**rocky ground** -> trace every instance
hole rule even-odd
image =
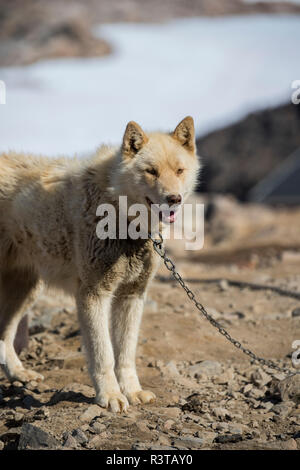
[[[31,312],[29,349],[21,353],[25,365],[40,372],[46,377],[43,383],[31,382],[25,386],[17,382],[10,384],[4,377],[0,376],[0,449],[45,448],[88,449],[300,449],[300,377],[286,380],[281,373],[250,363],[248,358],[226,341],[196,310],[183,291],[168,277],[168,271],[162,266],[150,290],[141,329],[137,355],[137,365],[142,385],[156,393],[158,399],[154,404],[131,407],[128,414],[116,415],[93,404],[94,392],[89,379],[81,345],[74,304],[71,300],[49,293],[43,295]],[[198,252],[184,252],[182,241],[169,241],[169,253],[176,261],[176,265],[212,316],[249,349],[281,366],[291,367],[292,342],[300,338],[300,247],[299,243],[300,221],[300,209],[272,209],[256,206],[239,205],[232,197],[219,197],[210,202],[214,205],[206,224],[205,248]],[[280,295],[267,287],[279,287],[285,295]],[[295,299],[290,292],[299,293]],[[196,197],[193,202],[203,201]],[[243,284],[235,285],[233,280]]]

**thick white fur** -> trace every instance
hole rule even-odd
[[[90,373],[96,392],[96,400],[100,405],[119,412],[128,408],[129,403],[146,403],[155,400],[153,392],[142,390],[136,371],[135,357],[138,334],[147,287],[157,268],[158,258],[148,240],[100,240],[96,235],[96,209],[100,203],[112,203],[118,212],[118,196],[127,195],[129,203],[145,203],[145,197],[158,204],[165,203],[168,194],[181,194],[183,199],[192,191],[196,181],[199,165],[195,150],[193,120],[188,117],[180,123],[172,134],[145,134],[135,122],[128,123],[121,148],[101,147],[91,159],[83,161],[74,159],[50,159],[11,152],[0,155],[0,338],[5,344],[7,361],[3,367],[10,380],[42,380],[42,375],[25,369],[14,351],[13,343],[19,321],[26,310],[36,298],[42,284],[58,287],[75,296],[78,309],[78,315]],[[154,166],[158,174],[152,175],[148,170]],[[178,168],[185,170],[179,175]]]

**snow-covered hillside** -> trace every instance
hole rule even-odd
[[[148,130],[160,129],[169,130],[187,114],[194,116],[197,130],[199,135],[238,120],[249,112],[289,101],[292,92],[291,83],[300,77],[300,16],[289,16],[255,15],[234,17],[182,19],[160,24],[109,24],[96,28],[95,34],[100,34],[112,44],[115,53],[104,58],[62,59],[40,62],[29,66],[0,69],[0,79],[6,82],[6,105],[0,105],[0,151],[12,149],[55,154],[88,152],[103,142],[119,142],[127,121],[134,119]]]

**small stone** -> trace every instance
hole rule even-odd
[[[226,435],[218,436],[215,438],[215,442],[220,443],[233,443],[237,442],[242,441],[243,438],[242,438],[241,434],[229,434],[231,435]]]
[[[297,445],[296,440],[291,438],[292,439],[289,439],[284,441],[280,440],[272,441],[265,442],[265,441],[256,442],[252,440],[246,441],[244,441],[239,449],[248,450],[263,450],[261,451],[270,450],[297,450]]]
[[[20,413],[15,413],[14,417],[14,421],[17,423],[21,423],[22,422],[24,418],[24,414]]]
[[[225,320],[229,320],[229,323],[232,320],[238,320],[243,319],[247,316],[242,312],[238,311],[232,311],[234,312],[229,312],[222,316]]]
[[[50,414],[49,410],[45,408],[40,408],[42,409],[37,410],[33,417],[37,420],[42,420],[49,417],[50,415]]]
[[[282,401],[287,401],[291,400],[295,402],[296,403],[300,403],[300,374],[296,375],[290,376],[280,382],[279,381],[278,387],[281,397]]]
[[[148,423],[148,428],[151,430],[156,429],[157,425],[153,423],[149,422]]]
[[[110,411],[106,409],[101,409],[100,412],[100,418],[111,417],[112,415],[111,411]]]
[[[106,430],[106,426],[103,424],[97,421],[96,421],[92,423],[90,427],[91,431],[97,434],[99,434],[104,431]]]
[[[149,448],[149,450],[159,451],[166,450],[174,450],[174,448],[170,446],[160,445],[151,445]]]
[[[221,279],[219,283],[220,290],[223,291],[227,291],[229,287],[228,281],[225,279]]]
[[[279,372],[275,372],[274,374],[273,372],[273,377],[272,382],[273,380],[274,379],[280,381],[284,380],[286,376],[284,373]]]
[[[249,392],[253,389],[253,385],[252,384],[248,384],[244,386],[242,390],[242,391],[246,397],[247,395],[248,397]]]
[[[197,373],[194,377],[196,378],[198,383],[204,383],[209,381],[211,379],[204,373]]]
[[[76,448],[78,447],[78,443],[74,437],[69,433],[65,433],[64,436],[65,440],[63,446],[63,447],[68,448]]]
[[[230,414],[225,408],[221,407],[215,407],[213,411],[214,416],[215,416],[220,419],[226,419],[227,417],[230,418]]]
[[[168,438],[164,435],[160,435],[158,441],[160,445],[165,446],[163,445],[169,446],[170,444],[170,442]]]
[[[218,376],[214,378],[214,383],[222,385],[223,384],[225,385],[232,381],[234,378],[234,369],[232,368],[230,368]]]
[[[128,418],[132,418],[132,419],[136,420],[140,417],[142,413],[136,409],[133,408],[135,407],[130,407],[127,412],[126,416],[128,416]],[[101,412],[101,417],[103,416]],[[99,418],[96,419],[99,420]]]
[[[208,444],[212,444],[217,436],[217,433],[208,431],[197,431],[196,434],[197,437],[201,438],[206,445]]]
[[[148,450],[150,448],[151,444],[151,442],[136,442],[132,445],[132,449],[135,450]]]
[[[26,389],[31,390],[35,390],[37,388],[38,382],[37,382],[33,380],[29,382],[26,385]]]
[[[240,398],[240,394],[234,391],[231,390],[233,389],[228,388],[227,394],[229,395],[227,396],[236,400]]]
[[[163,428],[166,430],[170,430],[175,423],[173,420],[169,419],[164,423]]]
[[[218,321],[219,320],[224,316],[217,310],[213,308],[209,308],[209,307],[206,309],[209,315],[213,317],[213,319]]]
[[[100,417],[101,413],[101,408],[97,405],[91,405],[80,415],[79,419],[83,422],[91,422],[94,418],[99,417]]]
[[[173,361],[169,361],[165,366],[163,370],[162,369],[163,374],[165,372],[171,376],[178,376],[180,375],[175,362]]]
[[[187,397],[186,404],[183,404],[182,409],[183,411],[187,411],[198,414],[202,414],[208,411],[208,407],[203,398],[200,394],[196,393],[195,393]]]
[[[270,411],[273,407],[274,405],[275,404],[270,401],[266,401],[268,402],[261,402],[260,407],[261,407],[267,410],[268,411]]]
[[[249,397],[252,398],[257,399],[261,398],[265,396],[265,393],[261,390],[256,388],[252,388],[248,394]]]
[[[14,442],[16,445],[16,442],[20,439],[21,431],[22,428],[20,427],[13,427],[11,428],[10,428],[1,435],[1,441],[5,443],[7,443]]]
[[[228,432],[229,430],[229,424],[225,422],[219,422],[221,423],[216,422],[218,423],[213,423],[212,427],[218,431],[224,432]]]
[[[234,449],[237,450],[258,450],[262,451],[271,450],[296,450],[297,444],[295,449],[295,444],[285,441],[277,440],[271,442],[267,440],[268,438],[267,436],[263,436],[263,439],[260,439],[263,433],[259,433],[259,435],[254,438],[247,440],[249,439],[242,440],[240,435],[238,441],[235,442]],[[231,444],[225,437],[224,447],[227,449],[232,449]],[[227,443],[228,442],[229,446],[227,448]]]
[[[13,387],[18,388],[23,388],[24,386],[25,385],[21,382],[19,381],[15,381],[12,383]]]
[[[103,446],[103,444],[102,437],[98,435],[96,436],[94,436],[89,442],[89,447],[96,448],[94,449],[100,450],[101,446]]]
[[[61,447],[59,442],[56,439],[46,432],[38,427],[28,423],[22,425],[19,443],[18,446],[18,450],[35,449],[57,449]]]
[[[147,432],[148,434],[149,430],[148,423],[145,421],[137,421],[135,424],[139,431],[143,432]]]
[[[90,429],[90,427],[88,423],[83,424],[81,427],[80,425],[80,429],[84,432]]]
[[[170,403],[175,405],[178,404],[179,404],[180,397],[177,395],[172,395],[170,398]]]
[[[202,448],[205,444],[204,440],[201,438],[189,436],[185,436],[183,437],[179,437],[174,439],[172,443],[175,447],[179,447],[196,448]]]
[[[197,363],[189,367],[188,368],[187,370],[191,376],[197,377],[197,375],[205,374],[209,377],[216,375],[220,375],[222,372],[222,367],[220,363],[216,361],[212,361],[206,360],[199,363]]]
[[[261,388],[268,384],[272,381],[272,377],[266,373],[261,369],[258,369],[252,373],[251,376],[251,380],[256,386]]]
[[[37,391],[41,393],[48,391],[49,391],[50,387],[46,383],[42,382],[38,382],[36,388]]]
[[[161,414],[166,415],[167,417],[176,419],[177,418],[181,415],[181,411],[180,408],[176,407],[166,407],[168,408],[163,408]]]
[[[285,444],[285,449],[288,450],[297,450],[298,448],[297,443],[295,439],[291,438],[292,439],[289,439],[284,442]]]
[[[76,440],[78,443],[82,444],[86,444],[88,441],[88,439],[84,432],[79,428],[78,428],[74,430],[73,429],[72,435]]]
[[[247,430],[247,426],[239,423],[228,423],[228,430],[231,434],[235,435],[238,434],[242,434]]]
[[[282,418],[286,418],[291,412],[294,407],[295,403],[291,401],[287,401],[285,402],[279,403],[273,406],[271,409],[274,413]]]

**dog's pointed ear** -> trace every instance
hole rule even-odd
[[[123,140],[122,149],[122,153],[125,158],[133,158],[137,153],[149,140],[147,136],[139,125],[135,121],[130,121],[127,125],[124,135]]]
[[[172,137],[176,139],[181,145],[189,151],[195,153],[196,150],[195,137],[194,122],[192,117],[191,116],[187,116],[178,124],[175,130],[172,135]]]

